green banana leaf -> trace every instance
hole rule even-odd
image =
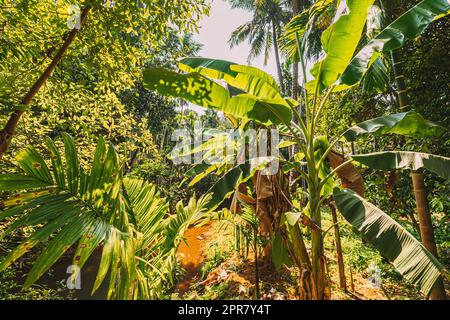
[[[344,71],[351,60],[361,37],[366,21],[370,6],[373,4],[374,0],[347,0],[345,1],[340,1],[335,18],[335,22],[330,25],[324,32],[321,38],[322,45],[326,56],[315,64],[311,70],[311,73],[315,79],[307,83],[307,90],[312,93],[318,80],[319,82],[319,89],[322,90],[334,84],[339,77]]]
[[[386,151],[384,152],[380,152],[351,156],[354,160],[371,168],[379,170],[388,171],[404,169],[418,170],[424,168],[431,171],[445,179],[450,179],[450,158],[429,154],[417,152],[397,151]]]
[[[398,271],[406,279],[418,287],[423,294],[428,295],[437,279],[445,269],[443,265],[416,239],[405,229],[388,215],[381,210],[352,191],[348,189],[340,190],[336,188],[333,193],[336,204],[339,210],[348,222],[360,232],[364,239],[373,245],[385,258],[389,260]]]
[[[212,194],[212,197],[207,206],[208,210],[212,210],[216,208],[227,198],[236,190],[240,183],[244,182],[250,178],[252,173],[250,162],[249,160],[244,163],[236,166],[223,175],[207,192]]]
[[[386,65],[383,61],[381,57],[378,57],[374,63],[370,66],[368,70],[365,74],[361,82],[362,86],[362,91],[369,94],[386,92],[389,87],[389,71]]]
[[[144,71],[144,86],[148,89],[157,91],[162,94],[184,99],[184,100],[206,108],[221,110],[228,105],[230,98],[228,91],[220,85],[198,73],[181,74],[161,68],[149,68]]]
[[[390,52],[403,46],[408,39],[413,39],[422,34],[431,22],[448,14],[450,10],[450,3],[446,0],[423,0],[404,14],[388,26],[369,42],[355,55],[346,68],[338,82],[340,85],[337,89],[344,89],[359,83],[363,76],[374,61],[375,62],[382,53]]]
[[[275,80],[268,74],[254,67],[242,65],[227,61],[198,57],[188,57],[180,60],[179,65],[180,70],[187,72],[197,72],[208,77],[219,80],[223,80],[231,86],[257,97],[269,99],[282,99],[282,96]]]
[[[144,86],[148,89],[157,91],[161,94],[179,98],[203,107],[222,111],[241,119],[249,119],[254,120],[265,125],[278,124],[285,122],[290,122],[292,115],[291,109],[284,99],[271,99],[260,97],[256,97],[250,94],[239,94],[232,97],[226,89],[208,78],[196,72],[187,74],[182,74],[159,68],[149,68],[144,71]]]
[[[410,111],[402,113],[393,114],[372,119],[357,124],[345,131],[343,135],[348,141],[354,141],[359,137],[369,134],[380,136],[386,134],[398,134],[406,136],[421,138],[422,137],[438,137],[444,133],[447,130],[443,127],[426,120],[419,114],[411,111]]]

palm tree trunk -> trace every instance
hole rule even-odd
[[[293,99],[297,100],[298,98],[298,78],[299,74],[298,63],[297,61],[293,61],[292,78],[292,84],[291,95]],[[300,5],[299,0],[292,0],[293,16],[293,17],[297,16],[300,12]]]
[[[420,233],[423,244],[435,257],[438,257],[434,234],[428,202],[426,189],[424,183],[424,176],[421,172],[413,171],[412,174],[412,178],[417,210],[419,219]],[[431,292],[430,299],[433,300],[446,300],[446,293],[442,278],[439,278],[436,282]]]
[[[274,45],[276,64],[279,82],[282,94],[285,90],[284,85],[284,81],[281,68],[280,56],[279,52],[278,41],[275,19],[272,19],[272,30]]]
[[[411,172],[417,211],[419,220],[419,224],[421,239],[425,247],[437,258],[438,258],[433,228],[431,220],[431,215],[429,209],[423,174],[416,171]],[[406,109],[409,105],[408,97],[406,93],[405,77],[404,76],[401,67],[401,63],[398,58],[397,52],[391,52],[391,56],[394,72],[397,91],[398,102],[401,109]],[[431,300],[446,300],[446,294],[442,278],[441,276],[436,282],[432,290],[430,297]]]
[[[80,17],[80,21],[79,25],[71,30],[64,42],[49,65],[34,84],[22,100],[20,105],[30,105],[34,97],[39,91],[43,85],[53,72],[77,34],[80,30],[91,8],[88,4],[83,10]],[[9,147],[13,137],[14,136],[20,119],[24,112],[25,111],[18,110],[13,112],[3,130],[0,131],[0,160]]]
[[[299,67],[297,61],[293,60],[292,67],[292,73],[291,96],[292,99],[297,100],[298,98],[298,85]],[[299,14],[300,9],[300,5],[299,0],[292,0],[293,17]],[[289,156],[292,160],[298,150],[298,146],[295,145],[289,148]],[[290,182],[292,185],[297,177],[295,170],[290,172]],[[302,185],[305,189],[305,183],[302,177]],[[294,122],[298,124],[298,120],[296,121],[294,117]],[[301,115],[301,108],[298,109]]]

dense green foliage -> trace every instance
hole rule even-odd
[[[248,60],[264,54],[266,64],[273,48],[279,80],[257,68],[212,58],[196,57],[202,45],[191,38],[202,16],[210,11],[207,0],[168,1],[150,0],[127,2],[87,0],[75,7],[68,1],[0,0],[0,126],[4,127],[10,117],[20,112],[20,121],[9,148],[0,161],[0,299],[41,299],[74,298],[60,283],[47,287],[53,269],[68,263],[94,274],[89,291],[97,297],[109,299],[162,299],[177,296],[175,287],[184,273],[178,252],[188,230],[207,224],[221,239],[221,230],[214,229],[224,221],[234,231],[209,247],[200,286],[219,270],[218,278],[200,294],[202,298],[229,298],[227,285],[220,282],[223,264],[238,272],[245,264],[252,265],[254,287],[238,296],[256,298],[277,296],[260,277],[261,268],[295,287],[296,299],[330,299],[333,277],[339,277],[340,289],[346,293],[345,264],[360,273],[375,261],[390,282],[401,283],[411,298],[445,296],[442,279],[448,280],[449,145],[448,36],[450,5],[447,0],[397,1],[352,0],[286,1],[277,0],[239,1],[229,0],[231,7],[252,11],[253,18],[232,33],[229,42],[232,47],[248,39],[251,46]],[[20,103],[71,34],[76,36],[30,103]],[[180,128],[193,135],[200,120],[207,140],[188,151],[176,147],[172,134]],[[283,139],[277,144],[246,136],[247,130],[260,134],[276,128]],[[255,159],[247,143],[262,144],[280,152]],[[202,163],[176,165],[179,157],[201,156]],[[189,102],[207,109],[202,116],[191,110]],[[210,163],[225,147],[232,152],[226,157]],[[279,162],[277,171],[265,176],[268,166]],[[78,32],[77,21],[80,12],[87,16]],[[418,175],[427,188],[416,187]],[[195,284],[191,297],[200,297]],[[384,283],[379,287],[389,298]],[[330,261],[332,251],[336,253],[336,261]],[[302,83],[297,82],[299,65]]]

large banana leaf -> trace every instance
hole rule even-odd
[[[181,60],[179,64],[180,70],[187,72],[197,72],[201,74],[214,79],[223,80],[233,87],[238,88],[254,96],[269,99],[282,99],[282,97],[276,82],[271,76],[255,67],[240,65],[229,61],[197,57],[188,57]]]
[[[290,121],[292,117],[290,107],[284,99],[271,99],[263,97],[257,97],[246,93],[234,95],[232,98],[226,89],[212,80],[196,72],[187,74],[182,74],[159,68],[149,68],[144,71],[144,85],[147,89],[154,90],[164,95],[181,98],[187,101],[203,107],[215,109],[234,116],[241,119],[251,119],[266,125],[273,124],[277,124]]]
[[[318,80],[319,82],[319,88],[324,89],[335,83],[344,71],[351,60],[359,42],[366,20],[367,15],[370,7],[375,0],[341,0],[337,10],[335,20],[323,33],[321,39],[324,52],[326,56],[317,62],[311,70],[311,73],[316,79],[307,83],[307,89],[311,92],[315,87]]]
[[[388,26],[381,32],[364,46],[353,58],[344,71],[339,81],[343,88],[357,84],[362,78],[372,63],[374,63],[382,53],[392,51],[401,47],[409,39],[413,39],[423,33],[423,32],[431,22],[449,13],[450,9],[450,3],[446,0],[424,0],[412,8]]]
[[[228,91],[222,86],[198,73],[181,74],[161,68],[149,68],[144,71],[144,86],[148,89],[157,91],[161,94],[181,98],[187,101],[206,108],[211,108],[221,110],[228,105],[230,98]]]
[[[344,137],[349,141],[355,141],[358,137],[370,134],[377,136],[380,136],[386,134],[397,134],[419,138],[422,137],[438,137],[443,134],[446,130],[445,128],[426,120],[418,113],[410,111],[403,113],[393,114],[372,119],[357,124],[350,128],[344,133]]]
[[[381,210],[352,191],[348,189],[340,190],[336,188],[333,193],[336,204],[339,210],[350,224],[356,228],[361,234],[365,240],[372,244],[383,256],[391,262],[398,271],[409,281],[418,287],[423,294],[428,295],[437,279],[445,269],[441,263],[418,241],[411,234],[388,215]]]
[[[446,179],[450,179],[450,158],[429,154],[417,152],[397,151],[386,151],[384,152],[380,152],[358,155],[353,155],[352,158],[356,161],[374,169],[388,171],[403,169],[419,170],[419,169],[424,168],[433,172]]]
[[[385,92],[389,87],[389,73],[387,65],[383,62],[383,57],[380,56],[373,62],[365,74],[361,82],[362,86],[362,91],[366,93],[372,94],[377,92],[380,93]],[[383,21],[384,19],[382,10],[376,5],[373,5],[370,9],[367,17],[366,28],[366,37],[368,42],[373,39],[380,31],[383,27]]]

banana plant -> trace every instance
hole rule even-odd
[[[0,241],[19,228],[29,226],[35,230],[32,234],[0,260],[0,273],[26,253],[38,247],[42,249],[26,278],[25,287],[32,285],[64,254],[72,247],[74,265],[82,268],[97,248],[101,250],[101,258],[92,292],[96,292],[102,283],[107,282],[107,298],[128,299],[147,299],[159,297],[164,283],[169,283],[176,263],[175,252],[187,227],[199,219],[205,211],[204,205],[210,199],[206,196],[199,199],[192,198],[188,207],[184,208],[181,203],[177,205],[178,215],[167,217],[169,207],[168,202],[161,197],[155,186],[138,179],[123,176],[123,166],[113,146],[106,144],[103,138],[99,139],[90,168],[87,172],[81,165],[73,139],[67,134],[63,134],[64,154],[61,154],[55,142],[50,139],[46,140],[47,150],[51,160],[51,166],[35,148],[29,147],[19,152],[16,159],[23,173],[0,175],[0,190],[6,192],[17,191],[20,192],[1,201],[0,221],[11,221],[0,237]],[[109,274],[109,281],[105,280]]]
[[[344,17],[336,17],[335,21],[324,34],[323,40],[324,50],[326,54],[312,69],[315,79],[306,85],[307,89],[315,91],[314,102],[317,97],[317,93],[323,92],[321,105],[330,93],[335,91],[346,89],[362,80],[370,65],[380,57],[372,51],[368,53],[366,45],[354,58],[352,54],[339,56],[340,47],[351,44],[356,45],[356,39],[360,38],[360,30],[350,30],[340,26],[340,21],[350,20],[354,7],[357,21],[364,21],[365,18],[358,16],[360,3],[348,1]],[[446,129],[425,120],[419,115],[413,112],[403,113],[404,114],[390,115],[367,121],[348,130],[330,144],[328,150],[343,137],[350,141],[360,135],[371,133],[375,135],[390,133],[424,137],[439,136]],[[404,43],[395,44],[397,38],[410,38],[418,35],[434,20],[448,13],[450,6],[448,2],[432,3],[428,1],[423,1],[415,7],[400,17],[373,39],[369,42],[368,46],[381,38],[387,43],[391,45],[381,46],[381,50],[389,51],[397,48]],[[435,272],[423,276],[418,269],[413,271],[421,276],[414,276],[408,273],[412,271],[412,264],[408,262],[408,271],[397,264],[395,259],[406,258],[401,254],[408,251],[406,247],[404,251],[396,252],[400,255],[388,258],[406,278],[417,284],[422,292],[428,295],[432,286],[439,277],[440,273],[445,271],[435,258]],[[351,83],[346,80],[355,61],[355,57],[365,58],[366,68],[361,73],[354,72],[357,81]],[[385,234],[378,232],[380,238],[389,233],[395,221],[390,221],[391,228],[384,228]],[[367,234],[376,230],[380,230],[377,225],[363,229]],[[375,246],[387,257],[389,249],[381,246]],[[298,48],[301,52],[300,41],[297,37]],[[349,207],[340,206],[341,211]],[[410,241],[415,239],[409,235]],[[320,113],[320,105],[317,112]],[[319,118],[318,113],[314,117]],[[334,192],[336,198],[338,193]],[[369,221],[369,217],[364,216]]]
[[[324,252],[321,207],[330,194],[330,184],[336,176],[343,178],[346,172],[356,172],[351,159],[332,160],[333,148],[341,139],[370,132],[374,134],[395,133],[414,135],[424,131],[424,136],[435,136],[444,129],[425,120],[420,115],[413,113],[391,115],[345,132],[330,142],[321,143],[315,126],[321,119],[321,113],[331,94],[337,90],[347,89],[355,84],[346,80],[350,71],[358,83],[373,60],[375,51],[363,50],[363,55],[356,52],[372,1],[340,1],[333,22],[322,35],[324,54],[311,70],[315,80],[302,84],[308,91],[299,101],[281,97],[275,81],[271,77],[259,70],[219,60],[200,58],[188,58],[180,61],[180,69],[188,74],[151,69],[144,72],[144,82],[148,88],[164,94],[179,97],[202,106],[222,111],[237,118],[268,126],[275,125],[289,134],[291,144],[297,144],[306,170],[293,161],[281,158],[284,170],[295,170],[307,181],[307,190],[302,192],[308,197],[306,205],[300,205],[287,197],[293,212],[289,214],[290,237],[296,240],[289,248],[293,258],[303,272],[299,284],[304,297],[315,299],[327,299],[329,294],[325,273],[326,259]],[[336,202],[343,216],[361,232],[400,272],[427,296],[439,275],[447,272],[440,262],[410,234],[390,217],[356,194],[344,188],[332,191]],[[450,6],[447,1],[432,1],[424,0],[381,32],[383,36],[382,43],[390,45],[379,46],[377,50],[392,50],[399,37],[406,38],[420,34],[432,21],[448,13]],[[296,46],[303,72],[303,79],[307,79],[303,50],[306,38],[294,33]],[[311,254],[307,252],[302,229],[298,227],[298,222],[308,225],[311,236]],[[361,73],[353,72],[350,65],[355,65],[355,56],[365,67]],[[300,102],[304,109],[302,118],[297,110]],[[371,40],[369,48],[374,48],[373,43],[380,40],[379,36]],[[242,178],[242,172],[232,176],[238,180]],[[361,185],[360,177],[351,180]],[[291,120],[296,117],[298,125]],[[221,86],[224,81],[228,86]]]

